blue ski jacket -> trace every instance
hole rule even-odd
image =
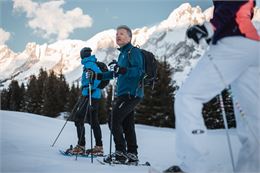
[[[96,63],[97,59],[96,59],[95,55],[91,55],[91,56],[84,58],[81,61],[82,66],[83,64],[83,69],[81,81],[82,87],[82,95],[85,96],[89,96],[89,84],[90,80],[87,78],[86,77],[86,71],[89,69],[93,70],[96,73],[101,73],[101,71],[97,64]],[[91,92],[92,90],[91,97],[93,98],[100,99],[101,97],[101,89],[98,88],[98,84],[99,85],[101,81],[99,80],[93,80],[93,82],[91,84]]]
[[[140,82],[144,73],[143,66],[143,58],[140,49],[135,49],[131,43],[129,43],[124,46],[118,49],[120,53],[118,57],[118,65],[121,67],[125,67],[127,70],[125,74],[119,74],[117,81],[116,92],[117,96],[120,96],[126,94],[142,98],[144,94],[142,87],[140,86]],[[113,77],[113,73],[114,72],[110,71],[102,74],[102,80],[112,79]],[[131,56],[129,57],[128,53],[131,48]]]

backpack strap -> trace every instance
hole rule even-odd
[[[131,50],[136,47],[135,46],[131,47],[128,51],[128,61],[130,66],[132,66],[130,60],[131,54]]]
[[[133,48],[137,48],[140,49],[140,46],[138,45],[136,46],[134,46],[128,50],[128,61],[131,67],[130,56],[131,58],[131,51]],[[142,77],[142,78],[139,82],[139,86],[136,90],[136,94],[138,89],[138,88],[142,88],[143,94],[144,92],[144,77]],[[143,57],[143,59],[143,66],[145,66],[144,62],[145,64],[144,59]]]

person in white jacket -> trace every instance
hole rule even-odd
[[[237,132],[241,145],[237,161],[235,165],[235,172],[260,172],[260,137],[259,86],[260,73],[259,69],[260,53],[260,38],[256,30],[251,21],[255,4],[254,0],[246,1],[213,1],[214,6],[213,17],[210,21],[200,25],[195,25],[187,30],[187,37],[198,43],[202,40],[211,39],[211,44],[200,60],[176,95],[175,103],[176,127],[176,153],[178,158],[181,162],[179,166],[172,166],[163,172],[165,173],[176,172],[201,173],[214,171],[213,165],[209,164],[210,154],[207,144],[207,130],[202,115],[203,102],[204,104],[220,93],[224,89],[230,86],[234,104]]]

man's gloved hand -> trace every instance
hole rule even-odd
[[[117,74],[115,75],[124,74],[127,72],[127,68],[118,66],[119,65],[115,65],[114,68],[114,72]]]
[[[202,25],[195,25],[187,29],[186,34],[188,38],[193,39],[198,45],[199,43],[202,38],[206,39],[206,40],[211,38],[213,35],[213,29],[212,25],[208,22],[206,22]]]
[[[109,63],[110,70],[114,72],[114,76],[117,77],[118,77],[119,74],[125,74],[127,72],[127,68],[123,67],[121,67],[119,66],[117,61],[115,60],[113,60],[113,61]]]

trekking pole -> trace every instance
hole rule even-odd
[[[235,173],[235,166],[234,161],[232,148],[229,134],[228,129],[228,127],[226,115],[225,111],[224,104],[222,96],[222,93],[220,93],[219,96],[220,101],[220,105],[221,109],[224,122],[224,123],[226,134],[228,145],[230,157],[233,171]],[[225,88],[228,89],[229,89],[228,86],[227,86],[223,76],[221,73],[221,72],[217,66],[214,62],[212,57],[209,54],[208,57],[210,61],[211,61],[215,69],[219,75],[219,76],[223,83]],[[207,41],[205,39],[201,39],[201,43],[205,46],[208,45]]]
[[[91,152],[93,149],[93,144],[92,139],[93,139],[92,135],[93,137],[92,132],[92,107],[91,109],[92,103],[92,97],[91,92],[92,88],[91,86],[92,80],[92,76],[89,80],[89,97],[87,107],[86,112],[84,116],[83,124],[83,128],[81,129],[80,140],[78,141],[81,141],[83,136],[83,131],[85,127],[84,128],[84,123],[85,123],[88,112],[90,113],[90,126],[91,142]],[[93,152],[91,155],[91,163],[93,163]],[[75,159],[77,160],[78,153],[77,152],[76,157]]]
[[[220,104],[221,109],[222,111],[222,115],[224,122],[225,129],[228,143],[230,157],[231,159],[233,171],[235,173],[235,166],[234,162],[233,153],[231,145],[230,137],[228,131],[228,127],[227,118],[226,116],[224,104],[222,94],[219,94]]]
[[[112,151],[112,136],[113,122],[113,112],[114,100],[115,86],[115,78],[112,86],[112,91],[111,106],[112,106],[110,120],[110,148],[109,153],[111,157]]]
[[[115,77],[114,69],[111,68],[115,67],[110,65],[117,64],[117,61],[115,60],[113,60],[109,65],[111,69],[112,71],[113,69],[113,80],[112,89],[111,104],[112,110],[111,108],[110,123],[110,142],[109,155],[111,159],[112,162],[112,155],[111,157],[112,153],[112,137],[113,121],[113,107],[115,91],[115,86],[116,82]],[[111,165],[111,162],[110,163]]]
[[[92,78],[90,83],[89,81],[89,106],[90,120],[90,130],[91,144],[91,151],[93,151],[93,140],[92,125],[92,110],[93,112],[92,105],[92,95],[91,91],[92,93],[91,89],[93,88],[91,86]],[[93,163],[93,152],[91,152],[91,163]]]
[[[80,99],[81,98],[79,98],[74,106],[70,115],[67,119],[60,131],[56,138],[51,146],[52,148],[54,146],[59,137],[66,125],[71,116],[75,113],[76,108],[78,108],[79,104],[78,106]]]

